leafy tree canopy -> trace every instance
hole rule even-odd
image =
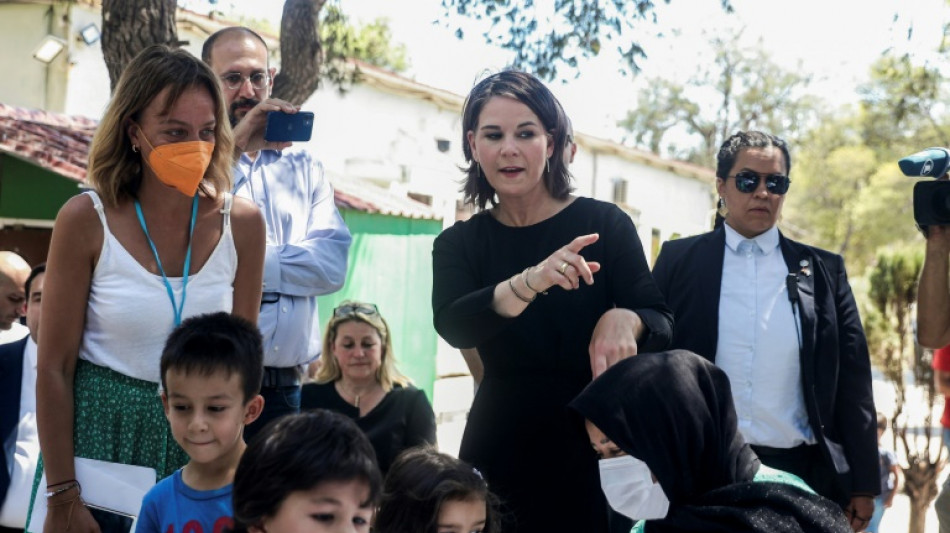
[[[362,25],[353,24],[337,4],[328,4],[321,15],[320,36],[326,49],[327,57],[358,59],[372,65],[398,72],[403,72],[409,68],[409,62],[405,45],[401,43],[394,43],[388,21],[384,18],[378,18],[368,24]]]
[[[635,143],[656,153],[660,153],[713,168],[717,149],[724,139],[738,130],[759,129],[776,133],[793,144],[803,131],[816,122],[815,117],[820,107],[820,101],[806,92],[810,79],[807,75],[787,70],[776,64],[762,48],[746,49],[738,44],[742,33],[713,39],[710,44],[715,57],[708,67],[702,68],[684,84],[661,78],[650,79],[638,95],[638,106],[617,124],[630,132]]]
[[[557,78],[563,69],[577,73],[578,59],[599,55],[605,45],[614,44],[632,73],[639,72],[638,60],[647,56],[638,41],[644,25],[656,23],[653,0],[442,0],[445,21],[456,15],[488,23],[491,27],[482,34],[488,43],[514,52],[513,67],[531,72],[544,79],[551,80]],[[732,13],[732,7],[729,0],[720,0],[723,10]],[[455,26],[456,37],[463,38],[464,31],[460,24],[449,24]]]

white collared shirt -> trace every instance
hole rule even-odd
[[[34,477],[40,452],[36,420],[37,344],[30,338],[25,344],[20,402],[19,422],[15,432],[11,434],[10,442],[1,443],[6,449],[7,464],[1,465],[10,472],[10,484],[4,501],[0,503],[0,526],[21,529],[25,527]]]
[[[263,339],[264,365],[271,367],[291,367],[307,364],[320,354],[322,324],[319,318],[317,296],[337,292],[343,285],[347,270],[348,251],[352,238],[335,204],[334,192],[321,164],[304,149],[287,149],[282,151],[262,150],[254,160],[244,153],[234,168],[234,195],[249,199],[260,208],[266,223],[266,247],[264,261],[263,292],[280,294],[278,301],[261,305],[258,323]]]
[[[786,287],[788,269],[779,246],[779,232],[774,227],[752,239],[746,239],[726,224],[726,242],[721,285],[716,363],[729,376],[738,418],[739,429],[749,443],[778,448],[789,448],[805,443],[812,444],[816,442],[810,428],[804,402],[800,369],[799,318],[793,314]]]

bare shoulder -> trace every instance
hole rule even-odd
[[[248,199],[234,196],[231,211],[232,224],[238,227],[244,227],[251,229],[259,226],[263,228],[264,223],[262,214],[258,207]]]
[[[259,247],[263,250],[265,239],[265,223],[261,211],[251,202],[245,198],[235,197],[231,210],[231,221],[235,243],[239,251],[243,249],[252,250]]]
[[[92,240],[101,242],[103,234],[102,224],[91,198],[86,193],[71,197],[60,209],[55,220],[54,231],[78,237],[82,241]],[[80,241],[72,241],[75,243]]]

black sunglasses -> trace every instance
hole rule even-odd
[[[760,174],[750,170],[743,170],[734,175],[736,189],[743,193],[753,193],[758,187],[761,176]],[[788,191],[791,181],[787,176],[779,174],[764,175],[767,191],[772,194],[783,195]]]
[[[333,312],[334,317],[344,317],[353,314],[359,313],[367,315],[373,315],[378,314],[378,307],[374,304],[366,304],[359,303],[355,304],[346,304],[336,307]]]

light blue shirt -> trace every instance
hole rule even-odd
[[[318,356],[321,349],[321,335],[316,296],[338,291],[344,283],[351,236],[335,205],[332,186],[325,177],[322,165],[307,152],[299,149],[289,149],[281,151],[262,150],[254,160],[243,153],[235,168],[234,195],[250,199],[259,207],[265,219],[267,236],[263,278],[263,292],[280,294],[277,303],[262,303],[259,320],[264,346],[264,365],[272,367],[289,367],[305,364]]]
[[[778,230],[774,227],[752,239],[746,239],[726,224],[726,244],[721,285],[716,363],[729,376],[738,418],[738,427],[749,443],[779,448],[788,448],[803,444],[816,442],[810,428],[802,389],[798,317],[793,314],[786,287],[786,278],[789,272],[780,248]]]

